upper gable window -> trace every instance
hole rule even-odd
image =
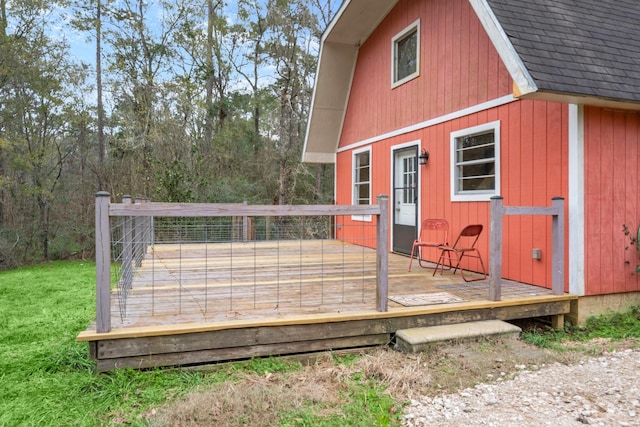
[[[491,196],[500,194],[500,121],[489,123],[451,133],[451,201],[489,201]]]
[[[400,85],[418,76],[419,72],[420,32],[420,20],[417,20],[394,37],[392,41],[392,88]]]

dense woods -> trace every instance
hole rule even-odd
[[[95,191],[106,190],[118,201],[125,194],[172,202],[239,202],[243,200],[256,204],[329,203],[333,196],[333,171],[328,165],[303,165],[300,160],[316,65],[319,38],[340,0],[241,0],[235,1],[143,0],[0,0],[0,215],[0,270],[49,259],[90,258],[93,253],[93,208]],[[84,37],[92,48],[91,58],[77,59],[72,50],[72,37]]]

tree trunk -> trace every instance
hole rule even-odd
[[[287,167],[288,161],[287,150],[289,145],[288,142],[290,137],[287,116],[288,99],[287,97],[288,93],[286,88],[283,88],[281,92],[280,101],[279,135],[278,147],[279,157],[279,171],[278,194],[278,204],[282,205],[286,204],[287,176],[288,172]]]
[[[213,0],[207,0],[208,16],[206,52],[206,69],[205,106],[206,110],[205,115],[205,123],[203,149],[205,154],[211,153],[211,147],[213,135],[214,121],[213,108],[214,73],[213,50],[213,34],[215,14],[215,9]]]
[[[45,196],[41,194],[38,196],[37,200],[40,212],[40,224],[41,242],[42,256],[45,261],[49,260],[48,248],[49,246],[49,203]]]

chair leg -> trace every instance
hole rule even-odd
[[[411,251],[410,258],[410,262],[408,271],[411,272],[412,262],[415,256],[417,259],[418,263],[421,268],[434,268],[427,264],[425,264],[429,262],[422,258],[422,252],[424,248],[423,246],[417,246],[414,244]],[[449,270],[451,267],[451,259],[449,254],[449,266],[445,269]],[[433,246],[434,248],[437,246]],[[443,267],[444,269],[444,262]],[[417,252],[417,257],[416,255]]]
[[[451,270],[452,266],[451,256],[450,252],[447,252],[448,263],[448,267],[446,269],[447,271]],[[444,268],[444,261],[443,263],[443,270]]]
[[[408,270],[409,272],[411,271],[412,263],[414,255],[415,249],[415,244],[413,244],[410,256],[410,261]],[[420,255],[418,252],[418,256]],[[418,250],[419,252],[419,247]]]
[[[451,255],[450,250],[441,250],[441,252],[437,263],[434,269],[433,275],[434,277],[440,266],[440,271],[442,275],[444,271],[445,253],[446,253],[449,259],[449,266],[448,271],[451,267]]]
[[[483,277],[482,278],[468,279],[464,276],[464,271],[465,270],[461,269],[461,275],[464,281],[466,282],[470,282],[482,280],[486,279],[487,276],[485,267],[479,252],[476,250],[473,251],[477,253],[477,256],[472,256],[472,258],[477,258],[481,264]],[[463,253],[460,258],[464,257],[465,253]]]
[[[418,262],[421,268],[431,268],[427,265],[423,265],[423,261],[422,254],[423,247],[419,247],[418,250]]]
[[[422,251],[427,247],[423,246],[418,246],[417,249],[417,255],[418,253],[417,259],[420,266],[421,267],[426,269],[430,269],[435,268],[428,264],[431,263],[431,262],[422,257]],[[450,254],[447,254],[448,262],[448,266],[445,267],[445,263],[443,261],[442,263],[441,268],[447,271],[451,269],[451,258]],[[437,248],[437,246],[427,246],[433,248]],[[413,251],[412,254],[413,256]]]
[[[438,261],[434,269],[432,276],[435,276],[438,270],[438,266],[440,265],[440,261],[443,255],[443,251],[441,251],[441,253],[439,257]],[[442,270],[441,273],[442,275]]]
[[[463,269],[459,267],[461,262],[462,258],[464,257],[464,253],[460,254],[456,251],[455,254],[457,261],[455,267],[451,266],[453,269],[453,273],[452,273],[454,276],[458,269],[459,268],[461,269],[461,275],[462,273]],[[449,260],[451,265],[451,255],[449,255],[450,256]]]

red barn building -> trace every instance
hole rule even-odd
[[[335,164],[336,204],[373,204],[378,193],[391,196],[390,251],[408,254],[423,218],[444,218],[449,221],[453,238],[466,224],[480,223],[489,229],[489,197],[502,195],[505,206],[549,206],[553,196],[565,197],[566,290],[581,297],[571,312],[579,323],[587,315],[640,303],[640,284],[637,251],[623,231],[625,225],[635,234],[640,222],[640,7],[639,1],[598,0],[346,0],[322,37],[318,70],[302,161]],[[543,216],[508,217],[504,224],[503,277],[545,287],[551,287],[551,221]],[[489,233],[483,233],[479,243],[485,262],[489,257]],[[419,155],[430,154],[426,165],[419,165]],[[532,258],[532,249],[541,249],[541,259]],[[370,220],[366,218],[351,218],[353,222]]]

